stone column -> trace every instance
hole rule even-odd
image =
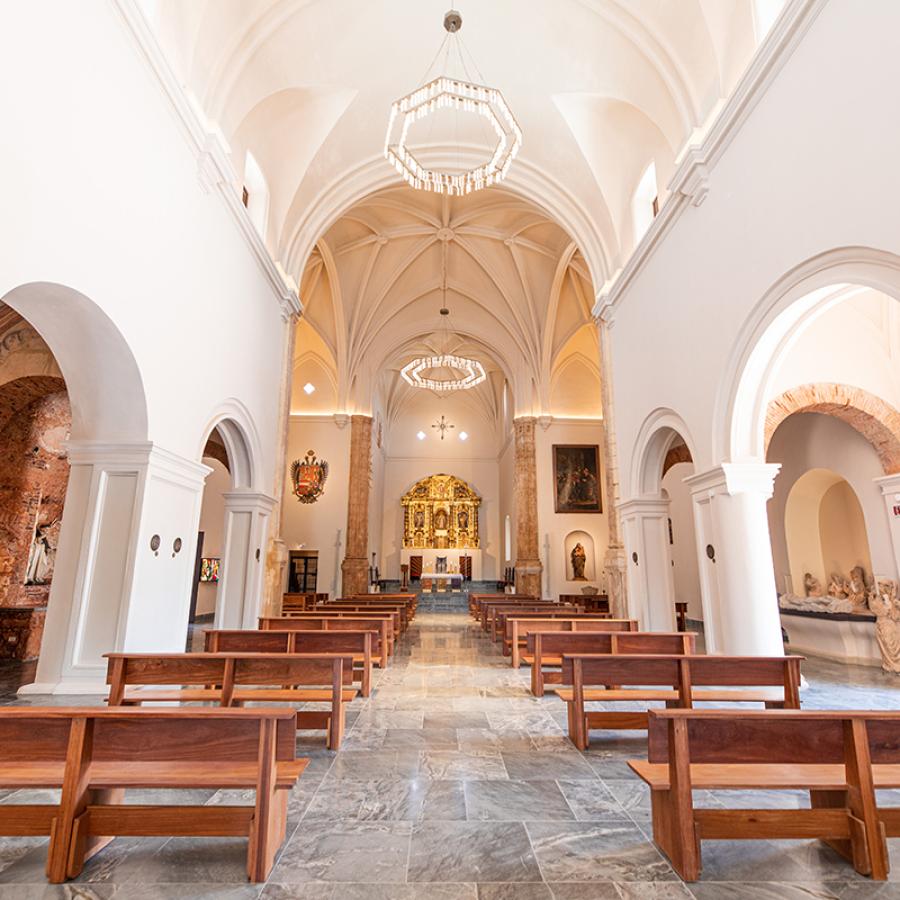
[[[368,516],[371,462],[372,416],[354,415],[350,419],[351,425],[350,448],[348,513],[345,552],[345,557],[342,564],[342,585],[341,592],[343,596],[368,592]]]
[[[608,545],[603,564],[607,592],[613,613],[616,617],[625,617],[628,609],[627,584],[626,576],[627,562],[620,523],[618,458],[614,421],[614,408],[611,355],[610,326],[599,316],[596,321],[600,348],[602,406],[604,425],[603,449],[608,533]]]
[[[766,506],[773,492],[773,481],[781,466],[762,463],[726,464],[685,479],[692,492],[707,651],[735,655],[783,655],[783,647]]]
[[[638,620],[641,630],[664,631],[676,631],[674,609],[674,579],[668,545],[669,500],[664,498],[631,500],[619,506],[627,555],[626,570],[628,589],[628,616]]]
[[[517,559],[515,565],[516,589],[518,593],[540,596],[542,565],[539,557],[535,444],[536,417],[522,417],[514,420],[515,446],[515,484],[517,519]]]

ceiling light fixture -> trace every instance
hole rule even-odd
[[[422,441],[426,438],[426,434],[422,431],[421,430],[417,433],[416,438],[417,436],[418,440]]]
[[[468,438],[468,433],[465,431],[461,431],[459,435],[459,439],[462,441],[466,441]]]
[[[312,383],[307,382],[303,387],[304,392],[308,395],[310,395],[315,392],[316,388]]]
[[[500,182],[504,179],[522,144],[522,131],[499,90],[473,81],[463,55],[464,49],[481,82],[485,81],[458,33],[462,26],[462,17],[457,10],[449,10],[444,17],[445,38],[418,88],[392,103],[384,150],[385,156],[412,188],[458,196],[462,196]],[[442,109],[450,109],[456,112],[475,113],[487,120],[497,141],[489,161],[464,172],[450,172],[427,168],[420,163],[408,146],[410,128],[415,122]],[[445,74],[452,46],[455,50],[464,75],[458,78]],[[429,79],[430,73],[445,47],[444,73]]]

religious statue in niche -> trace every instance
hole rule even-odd
[[[404,528],[403,547],[410,549],[463,549],[479,547],[478,514],[481,498],[466,482],[454,476],[441,473],[423,479],[415,484],[403,497],[401,501],[404,511]]]
[[[26,569],[25,580],[25,585],[42,585],[49,584],[52,573],[55,554],[55,549],[51,543],[50,536],[51,525],[38,523],[35,528]]]
[[[303,460],[294,460],[291,469],[291,476],[293,484],[293,493],[301,503],[311,504],[315,502],[322,496],[329,469],[328,462],[316,458],[315,450],[309,450]]]
[[[803,584],[804,596],[799,596],[789,593],[783,594],[779,600],[781,608],[818,612],[861,614],[869,614],[869,599],[875,589],[874,581],[867,578],[864,568],[858,565],[851,569],[849,576],[834,573],[830,576],[827,590],[823,590],[821,581],[810,572],[804,574]]]
[[[586,552],[582,544],[579,542],[574,547],[570,555],[573,573],[573,580],[580,581],[587,580],[585,576],[586,556]]]
[[[871,591],[868,601],[869,608],[876,615],[876,636],[882,656],[882,668],[886,671],[900,674],[900,601],[897,583],[889,579],[877,579],[875,588]]]

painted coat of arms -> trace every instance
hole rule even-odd
[[[291,474],[293,485],[293,493],[301,503],[314,503],[320,498],[324,491],[324,486],[328,475],[329,467],[326,461],[317,459],[314,450],[309,450],[303,460],[295,460],[292,465]]]

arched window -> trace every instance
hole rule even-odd
[[[243,200],[249,215],[260,236],[265,240],[269,203],[269,189],[261,168],[252,154],[248,150],[245,161]]]
[[[505,560],[508,564],[511,560],[512,552],[512,540],[511,519],[509,515],[506,515],[505,520],[505,532],[504,536],[505,542]]]
[[[655,163],[651,161],[641,178],[634,193],[632,201],[632,216],[635,244],[639,243],[651,224],[658,210],[658,192]]]

